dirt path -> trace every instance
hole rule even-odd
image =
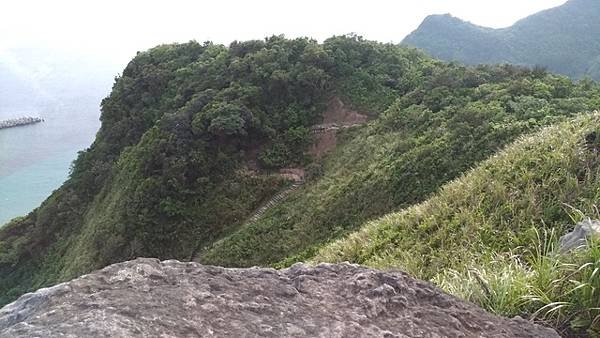
[[[277,205],[288,197],[291,193],[299,188],[304,182],[304,175],[305,177],[304,169],[300,168],[286,168],[280,170],[278,174],[279,176],[288,180],[293,181],[292,185],[287,187],[275,195],[255,211],[248,219],[245,223],[251,223],[255,222],[271,208]]]
[[[323,122],[310,128],[311,134],[313,133],[314,141],[308,152],[308,153],[316,158],[320,158],[335,148],[337,144],[337,133],[339,130],[361,125],[367,122],[367,115],[359,113],[351,109],[344,104],[339,97],[334,97],[329,101],[327,109],[323,116]]]

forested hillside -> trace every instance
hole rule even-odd
[[[600,2],[593,0],[570,0],[564,5],[537,13],[521,20],[509,27],[500,29],[481,27],[448,15],[433,15],[426,18],[420,26],[403,40],[403,44],[418,47],[434,57],[450,61],[457,61],[468,64],[487,64],[506,63],[546,67],[551,71],[575,78],[591,77],[596,80],[600,80],[599,60],[600,56],[600,41],[596,38],[600,32]]]
[[[359,226],[369,219],[422,201],[446,182],[455,178],[522,134],[579,112],[594,109],[600,105],[599,87],[592,82],[573,83],[564,78],[510,66],[484,66],[473,68],[439,63],[424,76],[418,86],[408,94],[399,98],[380,116],[366,126],[342,133],[337,149],[316,167],[320,176],[304,185],[299,191],[256,222],[248,224],[206,249],[199,259],[203,263],[247,266],[269,264],[284,259],[288,263],[308,257],[320,245]]]
[[[522,135],[600,106],[600,87],[591,81],[572,82],[566,78],[515,66],[489,66],[469,67],[435,61],[414,49],[366,41],[354,36],[333,37],[321,44],[308,39],[290,40],[276,36],[260,41],[235,42],[228,46],[194,43],[160,46],[137,55],[118,78],[109,97],[102,102],[102,126],[93,145],[76,159],[69,180],[30,215],[14,220],[0,230],[0,302],[5,303],[26,291],[71,278],[115,262],[142,256],[206,262],[228,266],[283,265],[312,257],[322,246],[359,228],[364,222],[426,200],[440,188]],[[323,156],[310,155],[315,137],[311,127],[322,124],[331,99],[339,99],[358,116],[368,116],[368,123],[340,128],[334,135],[335,147]],[[250,217],[265,203],[292,183],[278,169],[305,169],[304,184],[255,220]]]
[[[272,37],[262,41],[235,42],[228,46],[194,43],[160,46],[137,55],[129,64],[114,85],[112,92],[102,103],[102,126],[93,145],[79,156],[74,163],[70,179],[34,212],[3,227],[0,233],[0,299],[5,302],[26,291],[88,272],[110,263],[140,256],[189,259],[196,248],[210,244],[227,229],[235,229],[267,198],[287,182],[276,175],[267,175],[271,170],[291,166],[301,166],[311,161],[303,154],[310,143],[309,127],[320,122],[328,99],[337,94],[375,117],[397,98],[409,92],[420,82],[424,72],[437,63],[415,51],[367,41],[354,37],[337,37],[320,44],[308,39],[287,40],[281,37]],[[259,174],[245,170],[250,163],[259,163]]]

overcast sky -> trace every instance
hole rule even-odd
[[[128,59],[138,50],[143,50],[161,43],[188,41],[194,39],[201,42],[208,40],[227,44],[233,40],[259,39],[274,34],[284,34],[288,37],[309,36],[321,41],[330,36],[354,32],[366,38],[383,42],[400,42],[405,35],[416,29],[426,15],[448,13],[479,25],[494,27],[505,27],[526,16],[541,10],[563,4],[566,0],[350,0],[340,1],[314,0],[291,1],[281,0],[222,0],[218,1],[166,0],[105,0],[101,1],[77,0],[7,0],[2,2],[0,12],[0,49],[18,45],[50,45],[54,47],[98,52],[119,60],[123,58]]]

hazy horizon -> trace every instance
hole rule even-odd
[[[5,4],[0,17],[0,29],[11,34],[0,38],[0,49],[38,47],[69,51],[106,58],[108,62],[124,65],[138,51],[145,50],[159,44],[195,40],[228,44],[234,40],[262,39],[267,36],[283,34],[290,38],[307,36],[321,41],[329,36],[356,33],[370,40],[398,43],[408,34],[417,28],[426,15],[448,13],[478,25],[499,28],[509,26],[518,20],[542,10],[563,4],[567,0],[517,1],[425,0],[396,3],[379,0],[370,1],[367,5],[356,0],[340,2],[336,1],[327,2],[311,0],[283,5],[277,1],[246,2],[231,0],[207,3],[178,0],[168,2],[152,1],[135,1],[121,2],[113,0],[92,3],[63,0],[48,2],[27,0]]]

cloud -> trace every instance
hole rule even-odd
[[[399,42],[406,34],[415,29],[426,15],[437,13],[449,13],[477,24],[498,27],[506,26],[527,15],[545,8],[561,5],[566,0],[545,0],[531,1],[513,0],[495,1],[473,0],[429,0],[407,1],[372,0],[366,1],[325,1],[321,0],[287,1],[263,0],[252,1],[236,0],[204,1],[178,0],[81,1],[65,0],[43,1],[22,0],[3,2],[0,17],[0,31],[12,33],[0,36],[0,47],[28,44],[43,44],[65,49],[78,49],[130,57],[137,51],[162,43],[187,41],[193,39],[200,41],[210,40],[220,43],[228,43],[233,40],[259,39],[274,34],[284,34],[289,37],[308,36],[321,40],[330,36],[355,32],[367,38],[384,42]]]

